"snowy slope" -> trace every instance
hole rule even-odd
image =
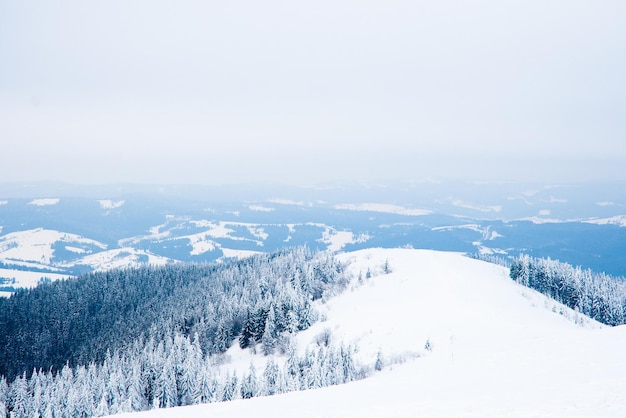
[[[54,264],[55,250],[55,246],[60,246],[65,250],[77,254],[87,254],[105,249],[106,245],[94,240],[82,237],[78,235],[40,228],[10,233],[0,237],[0,261],[38,263],[42,265],[46,265]]]
[[[103,271],[117,268],[138,267],[146,264],[155,265],[164,265],[175,261],[161,256],[156,255],[144,250],[140,250],[130,247],[121,248],[102,251],[95,254],[91,254],[73,261],[67,265],[68,267],[77,265],[88,266],[95,271]]]
[[[388,367],[364,380],[339,386],[262,398],[146,412],[125,415],[131,417],[200,417],[209,416],[232,417],[250,416],[261,417],[412,417],[416,416],[439,417],[626,417],[626,327],[607,328],[509,280],[504,268],[451,253],[402,249],[390,250],[373,249],[340,255],[350,261],[355,278],[350,289],[320,307],[327,319],[298,335],[298,348],[303,351],[323,330],[330,330],[332,341],[359,345],[359,361],[372,365],[380,350]],[[229,352],[235,369],[247,368],[251,361],[260,366],[265,359],[233,346]],[[382,273],[386,260],[392,271],[388,274]],[[426,341],[430,342],[431,350],[424,349]],[[360,272],[363,284],[356,283]],[[364,278],[369,268],[372,278]]]

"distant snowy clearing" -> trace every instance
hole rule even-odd
[[[76,261],[75,264],[80,265],[90,266],[96,271],[103,271],[111,269],[131,267],[138,267],[144,264],[159,265],[163,265],[173,262],[170,259],[155,255],[147,251],[137,249],[130,247],[114,249],[104,251],[86,256]]]
[[[621,216],[616,216],[608,218],[596,219],[592,219],[585,221],[585,222],[593,224],[602,225],[616,225],[622,227],[626,227],[626,215],[619,215]]]
[[[364,203],[362,204],[343,204],[334,206],[337,209],[346,210],[361,211],[378,212],[409,216],[419,216],[431,213],[431,211],[420,209],[411,209],[396,205],[376,203]]]
[[[317,241],[327,244],[327,249],[330,251],[338,251],[349,244],[366,242],[370,238],[368,235],[362,234],[357,237],[350,231],[339,231],[331,227],[326,226],[322,224],[309,224],[325,228],[322,238]]]
[[[275,211],[275,208],[267,207],[265,207],[261,205],[249,205],[248,208],[249,209],[253,211],[262,212],[270,212]]]
[[[358,347],[357,358],[363,364],[373,365],[379,352],[387,367],[364,380],[327,388],[252,399],[152,411],[122,415],[132,417],[356,417],[621,417],[626,415],[626,326],[606,327],[512,281],[505,268],[452,253],[403,249],[372,249],[339,255],[349,262],[354,278],[349,289],[318,308],[326,319],[297,335],[297,348],[301,351],[314,344],[321,334],[329,332],[332,343],[354,344]],[[267,358],[233,346],[229,351],[231,370],[245,370],[252,363],[261,368]]]
[[[0,279],[15,279],[16,282],[13,286],[21,288],[26,288],[35,287],[40,282],[42,278],[46,278],[52,281],[72,277],[68,275],[54,273],[19,270],[0,268]],[[10,296],[11,292],[4,292],[3,296]]]
[[[278,198],[273,198],[268,200],[269,203],[273,203],[283,205],[306,206],[306,203],[302,201],[295,201],[290,199]]]
[[[458,207],[486,213],[489,212],[494,212],[496,213],[501,212],[503,206],[497,205],[490,206],[476,205],[464,202],[460,200],[452,200],[451,204]]]
[[[81,245],[94,248],[105,249],[106,245],[97,241],[74,234],[67,233],[41,228],[15,232],[0,237],[0,260],[4,260],[9,261],[14,264],[18,261],[30,261],[40,263],[45,265],[49,265],[54,257],[55,249],[55,244],[59,242],[73,244],[65,247],[68,251],[77,253]],[[85,248],[81,248],[86,252]]]
[[[221,248],[223,255],[224,258],[237,258],[239,259],[251,256],[258,254],[261,252],[249,250],[239,250],[235,249]]]
[[[125,200],[115,201],[106,199],[104,200],[98,200],[99,203],[102,209],[113,209],[121,207],[125,202]]]
[[[29,205],[42,206],[54,205],[58,203],[59,203],[60,199],[58,198],[42,198],[40,199],[35,199],[30,202],[29,201]]]

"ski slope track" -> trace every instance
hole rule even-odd
[[[606,327],[512,281],[505,268],[453,253],[405,249],[369,249],[339,255],[350,264],[354,278],[350,287],[343,293],[330,299],[319,308],[325,318],[297,336],[298,349],[304,351],[323,331],[330,331],[332,342],[358,345],[358,360],[363,364],[373,365],[379,351],[386,366],[366,379],[338,386],[252,399],[119,415],[139,418],[220,416],[225,417],[506,417],[626,417],[626,327]],[[250,363],[261,364],[267,359],[235,345],[228,352],[235,370],[245,370]],[[385,261],[392,270],[384,274]],[[368,268],[372,277],[365,278]]]

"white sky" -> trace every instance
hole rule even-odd
[[[237,1],[36,1],[0,0],[0,181],[59,180],[73,182],[223,183],[268,180],[291,182],[313,182],[335,179],[449,177],[569,180],[616,178],[626,180],[626,31],[626,3],[622,1],[535,0],[519,1]]]

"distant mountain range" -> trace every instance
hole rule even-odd
[[[306,245],[314,249],[351,250],[372,247],[410,247],[497,255],[504,258],[524,253],[539,257],[548,257],[617,276],[626,275],[626,188],[623,183],[606,184],[546,185],[498,182],[423,182],[350,183],[329,184],[313,187],[291,187],[275,185],[193,186],[145,186],[131,185],[75,186],[60,184],[0,184],[0,289],[9,292],[19,287],[32,286],[43,276],[54,279],[83,272],[144,264],[161,264],[179,262],[213,262],[291,246]]]

